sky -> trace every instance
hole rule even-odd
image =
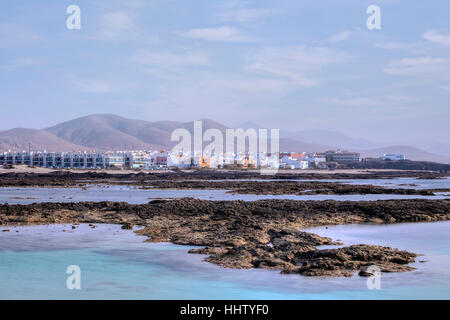
[[[415,0],[328,0],[226,1],[204,0],[187,1],[177,0],[27,0],[2,1],[0,15],[0,131],[17,127],[44,128],[73,118],[96,113],[112,113],[126,117],[151,121],[165,120],[186,121],[209,118],[233,127],[249,121],[266,127],[294,130],[335,130],[354,137],[382,141],[432,140],[447,143],[450,135],[450,2],[446,0],[423,1]],[[78,5],[81,11],[81,29],[67,29],[66,21],[70,15],[66,11],[69,5]],[[381,29],[368,30],[366,23],[370,15],[366,11],[369,5],[378,5],[381,13]]]

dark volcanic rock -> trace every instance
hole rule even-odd
[[[313,180],[326,179],[389,179],[399,177],[415,177],[423,179],[436,179],[449,176],[449,172],[438,172],[405,170],[389,171],[374,171],[347,173],[336,173],[324,170],[323,172],[311,173],[296,172],[290,173],[279,173],[269,176],[261,175],[258,170],[248,171],[237,171],[229,170],[225,171],[211,170],[197,170],[168,172],[136,173],[119,173],[115,174],[111,173],[88,171],[74,172],[63,170],[59,170],[49,173],[27,173],[11,172],[0,174],[0,186],[70,186],[89,183],[125,184],[136,185],[144,185],[150,181],[196,181],[219,180],[254,179],[279,179],[287,181],[297,179],[309,179]]]
[[[288,194],[306,195],[321,194],[390,194],[415,195],[434,195],[434,190],[394,188],[387,188],[370,185],[355,185],[326,182],[311,181],[307,182],[289,181],[191,181],[148,181],[143,188],[174,189],[211,189],[230,190],[231,193],[248,194],[269,194],[273,195]],[[439,191],[450,191],[446,189],[440,189]]]
[[[415,254],[384,247],[363,245],[334,249],[318,250],[316,246],[339,244],[331,239],[297,230],[311,226],[352,223],[382,223],[450,220],[450,199],[440,200],[396,200],[374,201],[317,201],[263,200],[251,202],[237,201],[213,201],[185,198],[176,200],[156,200],[147,204],[137,205],[119,202],[45,203],[26,205],[0,205],[0,225],[18,225],[59,223],[63,224],[88,223],[108,223],[123,224],[127,228],[137,225],[145,226],[136,233],[148,236],[148,241],[156,242],[169,241],[177,244],[201,246],[205,248],[190,250],[191,253],[208,254],[207,261],[226,267],[237,268],[261,268],[276,269],[288,273],[297,273],[310,276],[327,275],[347,276],[368,265],[377,265],[383,272],[395,272],[412,270],[407,264],[414,261]]]
[[[348,270],[355,270],[372,265],[379,266],[382,272],[400,272],[409,271],[415,269],[405,265],[412,262],[419,255],[386,247],[367,245],[353,245],[353,246],[336,249],[316,250],[298,253],[292,260],[291,263],[299,267],[288,270],[289,273],[299,273],[303,275],[313,276],[332,275],[340,274],[344,276],[351,275]]]
[[[129,230],[133,229],[133,224],[129,223],[124,223],[121,228],[122,229]]]

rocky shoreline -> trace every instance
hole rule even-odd
[[[121,184],[144,185],[152,182],[163,181],[199,181],[206,182],[209,180],[226,180],[257,179],[266,180],[275,179],[288,180],[306,179],[314,181],[325,179],[390,179],[404,177],[426,179],[438,179],[450,176],[450,173],[423,171],[368,171],[365,173],[335,173],[328,171],[323,171],[323,173],[280,173],[273,175],[261,175],[258,170],[246,171],[193,170],[189,171],[154,172],[147,173],[141,172],[121,173],[113,174],[104,172],[82,171],[76,173],[64,170],[58,170],[48,173],[41,173],[11,172],[0,174],[0,187],[17,186],[71,186],[89,183],[116,184]]]
[[[204,172],[147,174],[142,173],[136,174],[107,174],[93,172],[75,173],[63,171],[58,171],[46,174],[13,173],[0,175],[0,187],[85,187],[92,184],[136,186],[143,189],[148,188],[167,189],[228,190],[232,193],[245,194],[272,195],[290,194],[299,195],[307,195],[322,194],[333,195],[356,194],[387,194],[431,196],[438,192],[450,192],[450,189],[414,189],[407,185],[396,188],[381,187],[368,184],[355,185],[333,182],[324,182],[312,177],[309,181],[292,181],[293,179],[306,178],[295,174],[288,175],[284,174],[269,178],[278,179],[282,181],[274,181],[263,179],[257,181],[248,179],[256,179],[247,172],[236,172],[232,173],[226,172]],[[427,179],[442,177],[427,174]],[[231,179],[223,181],[224,175]],[[419,178],[425,178],[421,174]]]
[[[400,272],[413,270],[408,264],[414,261],[417,254],[390,248],[364,244],[334,249],[319,250],[316,246],[338,244],[331,239],[299,230],[307,227],[324,225],[358,223],[383,223],[433,221],[450,220],[450,200],[395,200],[373,201],[331,201],[258,200],[253,202],[235,201],[213,201],[185,198],[177,200],[156,200],[145,204],[137,205],[115,202],[47,203],[25,205],[0,205],[0,225],[5,226],[60,223],[67,224],[89,223],[93,224],[104,223],[121,224],[128,229],[135,225],[144,226],[137,233],[148,237],[148,241],[157,242],[167,241],[178,244],[200,246],[204,247],[189,252],[208,254],[206,261],[228,268],[256,268],[275,269],[285,273],[296,273],[309,276],[351,276],[354,271],[360,271],[360,275],[367,276],[366,267],[370,265],[377,265],[383,272]]]
[[[293,181],[231,181],[148,181],[140,188],[173,189],[189,189],[200,190],[204,189],[211,190],[217,189],[222,190],[229,190],[230,193],[245,194],[270,195],[280,195],[285,194],[306,195],[325,194],[329,195],[368,194],[388,194],[413,195],[432,196],[436,192],[450,192],[450,189],[418,189],[396,188],[387,188],[379,186],[369,185],[355,185],[329,182],[309,181],[305,182]]]

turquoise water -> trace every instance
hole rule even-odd
[[[309,229],[319,234],[342,240],[345,244],[362,243],[384,244],[425,254],[417,259],[429,261],[424,263],[415,262],[416,271],[405,273],[382,274],[380,290],[368,290],[365,279],[356,275],[350,278],[319,277],[313,278],[296,275],[281,275],[278,271],[258,270],[235,270],[222,268],[202,261],[205,256],[186,253],[191,247],[162,243],[157,244],[144,242],[145,238],[114,225],[99,225],[95,230],[84,224],[72,230],[70,225],[33,226],[16,228],[0,226],[0,231],[8,228],[11,232],[0,232],[0,299],[181,299],[450,299],[450,222],[383,225],[358,225],[336,226]],[[66,285],[66,268],[70,265],[78,265],[81,270],[81,290],[67,290]]]
[[[17,204],[29,204],[37,202],[73,202],[90,201],[94,202],[103,201],[120,201],[135,204],[142,204],[158,198],[176,198],[189,197],[207,200],[236,200],[253,201],[263,199],[319,200],[357,201],[366,200],[373,201],[378,200],[401,199],[440,199],[449,198],[449,196],[443,195],[429,196],[411,195],[379,194],[357,195],[359,194],[341,195],[268,195],[234,194],[228,193],[227,190],[186,190],[156,189],[139,189],[134,187],[124,186],[92,185],[86,190],[78,188],[0,188],[0,203]],[[450,189],[450,183],[446,186]]]

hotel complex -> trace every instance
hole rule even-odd
[[[327,151],[323,153],[308,153],[280,152],[278,157],[262,154],[251,155],[247,153],[243,154],[225,153],[218,156],[211,156],[196,153],[175,155],[163,150],[164,151],[128,151],[106,152],[16,152],[9,151],[0,153],[0,165],[25,165],[50,168],[101,169],[109,168],[126,169],[154,169],[171,167],[184,168],[200,167],[209,168],[217,168],[236,167],[247,168],[276,167],[290,169],[326,168],[338,163],[349,163],[362,161],[361,155],[357,152],[339,151]],[[405,160],[405,156],[398,154],[384,154],[379,158],[385,160]]]

